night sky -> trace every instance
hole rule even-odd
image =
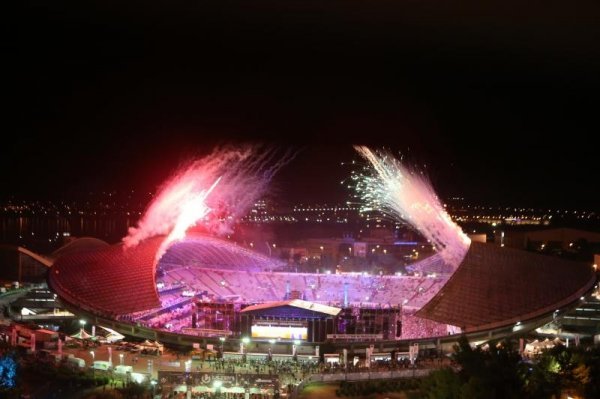
[[[472,203],[587,209],[599,209],[598,147],[591,142],[599,133],[600,59],[600,5],[594,1],[531,5],[461,1],[459,6],[440,1],[291,0],[151,2],[71,2],[21,1],[3,13],[1,45],[2,52],[3,138],[0,147],[0,198],[67,198],[81,192],[103,190],[153,190],[181,161],[209,152],[215,145],[240,142],[262,142],[293,149],[299,153],[274,181],[273,191],[285,201],[342,201],[345,193],[339,182],[349,171],[339,163],[353,159],[352,143],[386,147],[425,169],[442,196],[464,196]]]

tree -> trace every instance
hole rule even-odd
[[[469,378],[468,382],[461,387],[460,392],[460,399],[487,399],[495,397],[492,392],[489,391],[486,382],[478,377],[474,376]]]
[[[471,399],[480,398],[522,398],[524,366],[518,353],[514,348],[513,342],[507,341],[498,343],[490,342],[488,351],[478,347],[473,349],[464,335],[458,341],[454,348],[455,352],[453,356],[459,367],[460,398],[467,398]]]
[[[556,395],[560,392],[559,375],[560,365],[556,359],[548,354],[544,353],[536,364],[531,365],[525,377],[525,384],[524,391],[527,397],[534,399],[539,398],[549,398]]]
[[[589,367],[589,375],[590,379],[588,383],[584,386],[584,390],[586,397],[593,398],[600,397],[600,347],[597,346],[585,352],[585,362],[587,367]]]
[[[421,387],[424,397],[431,399],[460,399],[461,382],[459,376],[451,368],[445,368],[434,371],[422,381]]]

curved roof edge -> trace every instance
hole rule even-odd
[[[466,328],[466,333],[495,329],[517,323],[527,321],[538,318],[551,313],[558,309],[562,309],[580,300],[582,296],[584,296],[592,290],[597,280],[595,275],[586,285],[569,297],[564,299],[556,304],[539,309],[536,311],[516,316],[508,320],[478,326],[475,328]]]
[[[536,318],[573,303],[592,289],[597,280],[597,276],[590,265],[508,248],[503,248],[490,244],[472,243],[467,255],[457,270],[444,286],[416,315],[434,321],[458,326],[467,332],[493,329]]]
[[[130,313],[149,309],[161,306],[155,282],[155,271],[153,265],[154,256],[162,241],[162,237],[156,237],[141,242],[137,247],[126,249],[121,243],[95,250],[68,254],[57,259],[49,273],[48,281],[52,288],[62,297],[73,305],[95,310],[100,313],[110,315]]]
[[[17,251],[32,258],[33,259],[47,267],[51,267],[54,262],[55,261],[44,256],[38,254],[31,251],[26,248],[22,247],[18,246],[20,247],[17,247]]]
[[[73,253],[80,252],[90,251],[108,247],[111,246],[107,242],[93,237],[80,237],[74,239],[56,250],[49,255],[51,258],[56,259],[62,256],[65,256]]]
[[[0,250],[15,251],[21,254],[28,256],[38,262],[47,267],[51,267],[55,260],[50,258],[46,255],[42,255],[32,251],[27,248],[15,245],[9,244],[0,244]]]

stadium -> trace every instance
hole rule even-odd
[[[409,275],[353,273],[290,273],[280,261],[213,234],[230,227],[222,225],[247,211],[250,193],[258,196],[267,183],[250,157],[241,163],[232,162],[239,156],[226,156],[220,153],[195,163],[175,175],[156,198],[138,224],[120,244],[110,246],[90,240],[64,248],[49,271],[48,284],[68,306],[94,323],[106,326],[125,334],[183,346],[218,345],[223,353],[244,355],[244,346],[250,339],[259,358],[274,350],[299,355],[297,345],[307,354],[341,353],[345,349],[370,356],[375,350],[381,354],[406,353],[411,345],[442,351],[453,344],[459,334],[468,334],[471,340],[487,341],[539,327],[576,305],[594,288],[597,273],[589,265],[473,241],[454,223],[426,178],[406,168],[390,154],[373,152],[368,147],[354,147],[373,166],[366,175],[353,176],[357,191],[370,207],[411,225],[422,237],[422,243],[435,250],[431,256],[411,265]],[[365,250],[364,243],[354,241],[353,257]]]
[[[94,323],[104,325],[126,334],[191,347],[194,342],[220,344],[219,338],[226,338],[229,346],[235,348],[243,337],[251,337],[260,350],[260,344],[277,340],[278,346],[300,341],[308,347],[327,344],[330,352],[352,345],[358,351],[376,342],[380,352],[406,349],[411,344],[417,342],[423,347],[437,348],[456,339],[456,334],[466,333],[473,339],[497,338],[540,326],[578,303],[595,287],[596,273],[589,265],[473,241],[463,260],[454,272],[444,274],[444,260],[437,253],[413,265],[413,276],[276,272],[281,262],[226,240],[199,234],[190,234],[183,240],[173,243],[156,263],[155,256],[165,237],[151,237],[132,249],[120,244],[109,246],[100,242],[85,240],[80,246],[76,242],[63,250],[50,269],[48,280],[50,286],[68,306]]]

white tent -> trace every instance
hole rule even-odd
[[[108,334],[103,338],[109,343],[113,343],[124,339],[124,336],[116,331],[109,328],[102,326],[98,326],[108,332]]]
[[[161,353],[163,352],[164,346],[164,345],[156,341],[151,341],[147,339],[145,341],[139,344],[139,346],[143,349],[157,350]]]
[[[79,332],[70,336],[72,338],[84,340],[87,339],[91,339],[93,338],[92,335],[88,334],[82,327]]]
[[[526,344],[525,347],[525,352],[532,353],[532,352],[536,352],[540,347],[540,343],[538,339]]]

